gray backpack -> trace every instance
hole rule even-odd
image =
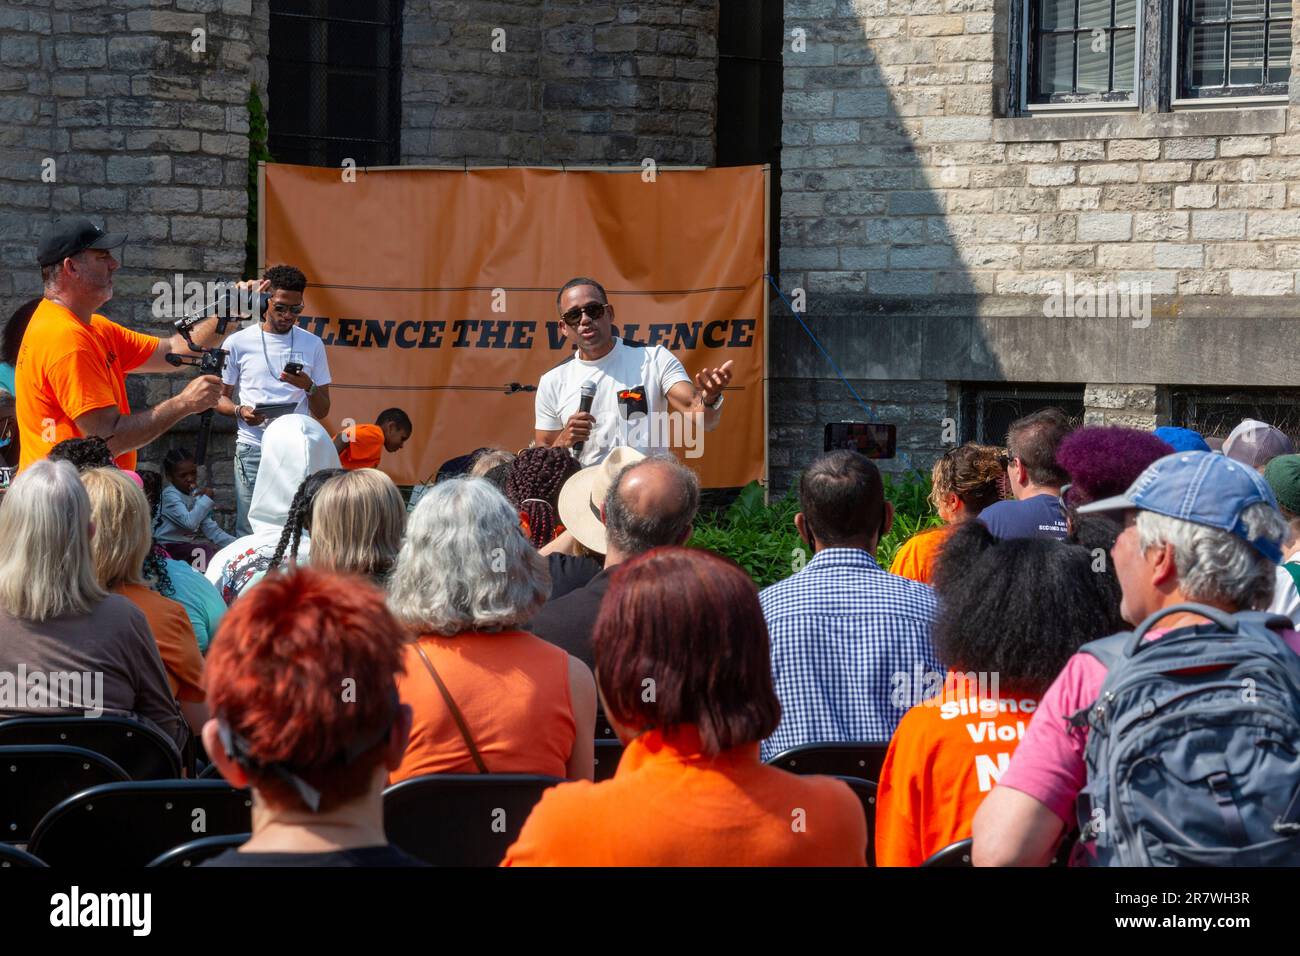
[[[1071,717],[1073,726],[1090,728],[1085,753],[1088,780],[1076,803],[1080,835],[1073,862],[1102,866],[1300,866],[1300,658],[1275,631],[1293,626],[1287,618],[1262,612],[1228,613],[1196,604],[1179,604],[1153,614],[1136,629],[1088,643],[1080,649],[1106,664],[1108,672],[1096,703]],[[1194,611],[1215,623],[1179,628],[1151,642],[1143,637],[1162,618],[1177,611]],[[1084,849],[1089,843],[1095,845],[1095,860]]]

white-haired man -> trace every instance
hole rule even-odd
[[[1079,513],[1112,512],[1123,514],[1123,529],[1110,552],[1122,591],[1121,616],[1136,626],[1155,613],[1180,604],[1195,603],[1230,613],[1267,607],[1273,595],[1276,567],[1287,528],[1268,486],[1255,470],[1214,452],[1178,452],[1153,462],[1124,495],[1084,505]],[[1072,725],[1070,717],[1095,705],[1107,676],[1107,665],[1087,651],[1074,654],[1042,699],[1027,731],[995,788],[977,810],[973,825],[973,861],[976,866],[1046,865],[1060,839],[1075,823],[1075,802],[1088,779],[1085,759],[1089,727]],[[1148,641],[1211,622],[1192,611],[1172,611],[1145,634]],[[1300,634],[1286,629],[1278,634],[1292,650],[1300,654]]]

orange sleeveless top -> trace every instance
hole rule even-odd
[[[526,631],[466,632],[453,636],[422,635],[418,640],[460,710],[489,772],[542,774],[565,778],[576,735],[569,684],[569,655],[563,650]],[[414,644],[405,648],[405,674],[397,677],[400,700],[413,708],[413,727],[401,765],[389,777],[390,784],[428,773],[478,773],[465,740]]]

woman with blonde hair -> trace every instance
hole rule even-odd
[[[413,708],[413,726],[402,764],[390,775],[390,783],[429,773],[527,773],[590,779],[593,775],[596,693],[593,675],[586,664],[524,629],[551,590],[545,560],[521,533],[514,506],[485,479],[465,478],[439,482],[424,495],[409,519],[406,539],[399,554],[389,588],[389,606],[412,635],[398,684],[401,701]]]
[[[104,532],[93,525],[91,503],[74,466],[67,462],[41,460],[27,467],[10,485],[0,512],[0,658],[0,672],[14,674],[23,666],[28,674],[47,674],[48,700],[34,700],[32,695],[0,710],[0,717],[83,713],[90,717],[105,713],[135,717],[152,723],[181,748],[189,735],[169,687],[163,664],[144,614],[126,598],[107,593],[96,578],[91,541]],[[56,688],[48,679],[53,673],[83,679]]]
[[[891,573],[927,584],[931,583],[935,561],[950,532],[960,523],[975,517],[984,509],[1002,498],[999,482],[1003,474],[1002,453],[999,448],[970,443],[949,450],[935,462],[932,471],[932,485],[929,501],[945,525],[920,532],[907,540],[897,551],[890,569]]]
[[[311,530],[313,545],[310,562],[318,570],[358,574],[369,577],[381,585],[390,574],[401,546],[406,520],[406,509],[397,487],[384,472],[369,468],[343,472],[327,480],[317,493],[312,507]]]
[[[117,468],[97,468],[84,473],[81,478],[90,500],[92,519],[97,531],[90,545],[95,573],[101,587],[125,598],[141,610],[147,619],[164,666],[171,690],[191,728],[198,734],[208,717],[203,682],[203,660],[192,625],[182,605],[154,591],[145,583],[142,571],[145,559],[153,548],[149,505],[144,491]]]

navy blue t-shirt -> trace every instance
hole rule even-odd
[[[1043,494],[1022,500],[1009,500],[997,502],[983,510],[978,517],[998,539],[1038,537],[1065,539],[1068,533],[1063,510],[1058,496],[1050,494]]]

